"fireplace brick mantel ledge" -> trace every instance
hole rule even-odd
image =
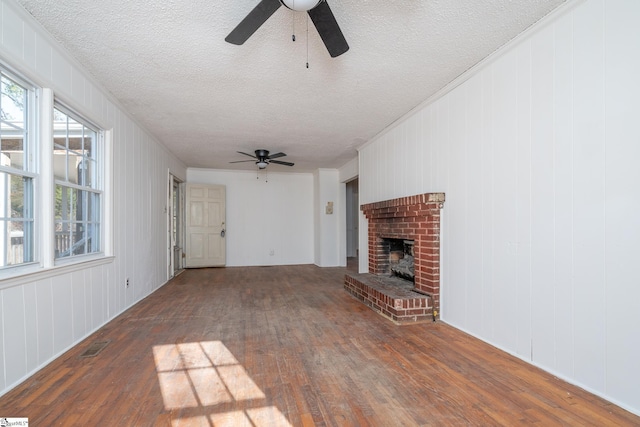
[[[385,247],[385,239],[405,239],[414,241],[415,272],[414,291],[429,297],[430,301],[429,313],[424,314],[435,321],[439,316],[440,276],[440,213],[445,201],[445,193],[425,193],[418,195],[410,196],[361,205],[361,209],[368,220],[369,274],[377,276],[376,283],[389,274],[389,254]],[[345,289],[351,294],[366,303],[370,280],[362,280],[362,275],[345,277]],[[398,307],[397,298],[393,298],[395,307],[371,307],[382,313]],[[376,289],[371,288],[371,293],[380,293],[380,288]],[[423,320],[424,316],[419,316],[416,320]]]

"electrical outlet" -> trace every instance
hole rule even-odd
[[[125,285],[126,288],[130,287],[129,286],[129,278],[126,278]]]

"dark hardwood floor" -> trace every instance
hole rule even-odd
[[[313,266],[287,266],[188,270],[113,321],[0,399],[0,416],[28,417],[31,426],[136,426],[159,425],[248,426],[445,426],[538,424],[542,426],[559,425],[640,425],[640,418],[612,404],[537,369],[443,323],[396,326],[347,294],[343,289],[344,268],[320,268]],[[95,341],[110,340],[106,348],[93,358],[78,357]]]

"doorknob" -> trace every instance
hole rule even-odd
[[[220,235],[223,239],[225,237],[226,231],[225,229],[222,229],[220,233]]]

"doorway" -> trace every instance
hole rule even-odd
[[[172,278],[184,270],[184,188],[184,183],[170,173],[169,176],[169,184],[168,207],[167,211],[168,217],[168,230],[169,234],[168,239],[168,278]]]
[[[359,231],[358,229],[359,217],[359,183],[358,178],[356,178],[346,183],[346,244],[347,266],[358,266],[358,261]]]

